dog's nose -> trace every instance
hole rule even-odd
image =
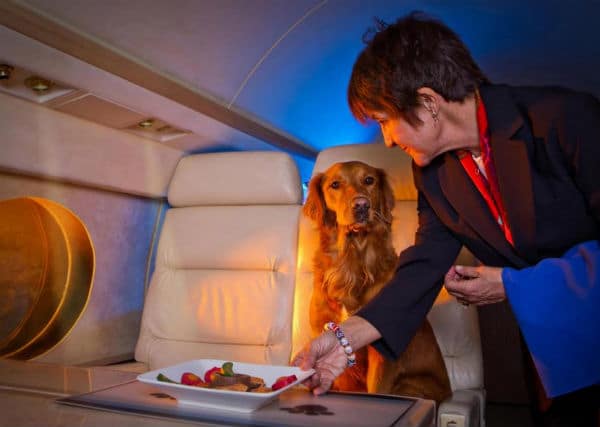
[[[367,210],[371,207],[370,206],[369,200],[365,197],[356,197],[353,201],[353,209],[356,210]]]
[[[366,221],[368,211],[370,207],[370,201],[365,197],[356,197],[353,201],[353,211],[355,220],[361,222]]]

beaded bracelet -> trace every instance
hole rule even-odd
[[[351,367],[356,365],[356,356],[353,350],[343,332],[341,328],[337,323],[333,322],[327,322],[323,327],[325,331],[331,331],[334,333],[340,344],[342,346],[347,357],[347,366]]]

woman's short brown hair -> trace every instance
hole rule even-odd
[[[390,25],[379,22],[377,30],[354,64],[348,88],[348,102],[353,115],[361,122],[367,121],[373,111],[382,111],[402,117],[414,126],[421,123],[416,114],[416,109],[420,104],[417,90],[422,87],[428,87],[434,90],[448,101],[462,101],[488,80],[472,57],[467,47],[453,31],[444,24],[420,12],[413,12]]]

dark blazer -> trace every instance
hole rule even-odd
[[[402,352],[430,309],[443,283],[443,277],[455,260],[461,247],[465,246],[485,265],[502,267],[525,268],[547,257],[559,257],[576,243],[600,238],[600,103],[593,96],[561,88],[512,87],[501,85],[487,85],[480,88],[480,93],[487,112],[490,132],[490,143],[500,191],[514,240],[514,248],[508,243],[480,194],[466,173],[454,152],[443,153],[425,167],[413,166],[414,181],[418,192],[418,206],[419,224],[414,245],[401,252],[396,274],[379,296],[357,313],[376,327],[383,337],[373,345],[387,357],[396,357]]]

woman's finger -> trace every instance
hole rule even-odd
[[[320,385],[320,374],[317,370],[312,376],[307,379],[307,384],[306,384],[310,390],[313,390]]]
[[[462,281],[448,281],[444,284],[447,290],[451,295],[456,296],[463,295],[467,293],[467,284]]]
[[[333,383],[332,379],[331,379],[326,376],[319,375],[318,380],[318,384],[314,385],[316,386],[312,388],[313,395],[320,395],[326,393],[331,387]]]
[[[472,279],[480,277],[479,267],[470,266],[456,265],[455,268],[456,272],[465,279]]]

